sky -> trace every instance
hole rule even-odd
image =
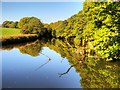
[[[2,21],[0,21],[0,23],[1,23],[6,20],[14,21],[18,21],[22,18],[25,17],[29,17],[33,16],[38,18],[44,23],[48,23],[55,22],[59,20],[64,20],[79,12],[83,7],[82,2],[2,2]]]
[[[0,0],[3,2],[80,2],[85,0]]]

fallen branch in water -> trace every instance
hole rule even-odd
[[[65,73],[63,73],[59,74],[59,78],[60,77],[68,73],[74,65],[71,65]]]
[[[52,59],[48,56],[42,53],[39,54],[41,54],[49,58],[47,59],[50,60]]]
[[[61,63],[62,63],[65,58],[62,58]]]
[[[47,61],[47,62],[43,64],[36,69],[34,70],[37,71],[38,70],[47,64],[49,61]]]
[[[47,57],[48,57],[48,61],[40,66],[36,69],[34,70],[36,71],[46,65],[51,59],[50,57],[42,53],[41,54],[43,55]]]
[[[84,60],[82,61],[80,60],[79,62],[75,64],[70,66],[66,72],[62,73],[57,73],[59,74],[59,78],[60,77],[66,74],[70,71],[72,67],[76,66],[78,64],[82,63],[82,65]]]

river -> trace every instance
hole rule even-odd
[[[53,39],[51,40],[37,40],[33,42],[10,45],[9,45],[1,47],[2,55],[2,87],[5,88],[120,88],[120,83],[119,85],[120,79],[120,62],[107,62],[104,60],[100,60],[96,58],[85,58],[85,60],[82,60],[82,56],[78,53],[78,51],[81,47],[77,44],[66,41],[64,41],[57,39]]]

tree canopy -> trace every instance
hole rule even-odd
[[[120,59],[120,38],[120,2],[114,2],[106,0],[105,2],[91,2],[87,0],[83,3],[83,10],[82,10],[77,14],[76,14],[64,21],[60,21],[50,24],[51,27],[53,31],[55,36],[57,37],[61,37],[68,38],[75,37],[74,40],[77,41],[77,40],[82,43],[82,46],[85,46],[86,49],[89,54],[91,51],[95,51],[95,54],[102,57],[102,58],[106,58],[106,60]],[[101,0],[97,0],[99,1]]]
[[[72,16],[66,20],[56,22],[48,24],[43,24],[38,18],[34,17],[25,17],[20,20],[18,24],[18,26],[18,27],[22,29],[21,32],[25,34],[36,34],[49,37],[50,36],[58,38],[62,38],[67,39],[72,38],[76,44],[79,44],[87,50],[87,54],[88,52],[90,56],[91,54],[89,53],[93,52],[98,56],[107,60],[120,59],[120,17],[120,2],[114,2],[111,0],[105,0],[103,3],[103,0],[97,0],[97,2],[89,2],[94,0],[85,0],[85,1],[83,4],[83,10],[82,10],[78,13]],[[2,26],[5,27],[13,27],[16,25],[17,25],[10,21],[5,21]],[[117,1],[119,0],[115,0]]]
[[[18,28],[18,22],[16,21],[17,22],[9,21],[5,21],[2,23],[2,27],[9,28]]]
[[[21,28],[21,32],[25,34],[36,34],[40,35],[41,34],[42,36],[44,29],[44,27],[42,23],[38,18],[34,17],[25,17],[21,19],[18,24],[18,27]]]

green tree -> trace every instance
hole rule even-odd
[[[9,21],[5,21],[2,23],[2,27],[9,28],[18,28],[18,22],[16,21],[17,22]]]
[[[4,27],[8,28],[8,25],[9,21],[5,21],[2,23],[2,27]]]
[[[42,23],[38,18],[34,17],[26,17],[22,18],[18,24],[18,27],[22,29],[21,32],[24,34],[34,34],[43,35],[44,29],[44,27]]]
[[[100,2],[104,0],[97,0],[97,2],[91,2],[94,0],[85,0],[85,1],[83,4],[83,10],[82,10],[77,14],[76,14],[64,21],[60,21],[53,23],[50,24],[50,25],[52,29],[53,35],[57,36],[55,37],[60,37],[69,38],[73,37],[76,44],[77,44],[81,43],[82,47],[83,45],[89,54],[91,51],[95,51],[96,55],[97,55],[108,60],[120,59],[120,42],[119,44],[120,38],[120,2],[112,2],[112,0],[105,0],[104,2]]]

